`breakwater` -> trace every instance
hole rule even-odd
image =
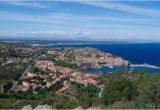
[[[150,64],[145,63],[143,64],[132,64],[129,66],[134,67],[147,67],[156,69],[160,69],[160,67],[154,65],[150,65]]]

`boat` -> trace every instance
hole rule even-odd
[[[111,65],[109,65],[109,68],[112,68],[110,69],[115,68]]]

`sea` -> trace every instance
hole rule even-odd
[[[95,44],[64,44],[50,45],[44,46],[42,47],[51,48],[59,48],[72,47],[79,48],[90,47],[98,49],[107,53],[110,53],[117,56],[121,57],[126,60],[127,60],[133,64],[142,64],[146,63],[152,65],[160,67],[160,43],[133,43],[115,44],[98,44],[93,43]],[[114,71],[130,69],[135,70],[140,70],[152,73],[156,73],[159,72],[160,74],[160,69],[150,67],[136,66],[128,68],[120,66],[121,67],[116,66],[112,67],[114,68],[104,67],[97,69],[92,69],[90,68],[82,70],[83,72],[88,73],[98,73],[96,72],[106,73]]]

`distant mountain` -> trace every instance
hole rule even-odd
[[[160,41],[159,40],[155,41],[156,40],[151,41],[153,40],[136,39],[131,40],[129,39],[101,39],[89,37],[82,36],[72,37],[54,36],[56,37],[50,36],[51,37],[46,36],[48,37],[42,36],[22,36],[24,37],[20,36],[0,36],[0,41],[6,41],[4,40],[13,41],[11,40],[18,41],[34,41],[38,42],[36,41],[51,42],[91,42],[96,43],[94,42],[109,43],[160,43]]]

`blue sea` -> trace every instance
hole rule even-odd
[[[63,48],[64,47],[80,47],[78,48],[85,47],[89,47],[96,48],[107,53],[111,53],[112,54],[123,58],[124,59],[129,61],[133,64],[141,64],[146,63],[152,65],[159,66],[160,68],[160,43],[127,43],[125,44],[78,44],[54,45],[46,46],[44,47],[50,48],[59,47]],[[160,70],[159,69],[155,69],[146,67],[134,67],[133,69],[139,70],[143,70],[145,71],[154,73],[155,72],[160,72]],[[106,71],[110,72],[106,67],[104,68],[99,69],[101,70],[94,70],[93,71],[99,71],[103,72],[104,70],[108,70]],[[91,69],[90,71],[92,71],[93,70]],[[88,72],[88,70],[85,71]],[[116,71],[116,66],[115,69]]]

